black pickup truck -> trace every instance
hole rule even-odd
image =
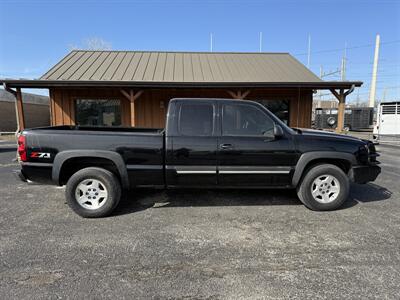
[[[102,217],[110,214],[117,205],[124,190],[140,188],[280,188],[297,189],[298,198],[309,208],[315,210],[330,210],[338,208],[348,198],[350,181],[364,183],[375,180],[381,170],[376,159],[378,155],[372,142],[327,132],[289,128],[262,105],[251,101],[216,99],[172,99],[169,105],[165,130],[132,128],[68,126],[59,126],[24,130],[19,137],[18,146],[21,168],[18,175],[22,180],[60,185],[66,185],[66,199],[71,208],[82,217]]]

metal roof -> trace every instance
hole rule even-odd
[[[62,86],[89,87],[109,87],[113,86],[124,87],[259,87],[303,87],[319,89],[346,88],[353,86],[361,86],[363,82],[357,81],[329,82],[323,81],[292,56],[287,53],[271,53],[215,52],[171,52],[149,51],[99,51],[73,50],[39,79],[32,80],[20,79],[5,79],[0,82],[11,87],[23,87],[42,88]]]
[[[72,51],[56,65],[40,78],[41,80],[96,81],[130,81],[153,82],[197,82],[201,83],[208,82],[314,82],[322,82],[319,78],[288,53],[245,53],[199,52],[158,52],[136,51]]]

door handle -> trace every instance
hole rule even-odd
[[[232,144],[221,144],[220,147],[222,150],[225,150],[233,148]]]

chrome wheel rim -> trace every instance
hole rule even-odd
[[[340,184],[337,178],[331,175],[321,175],[316,178],[313,182],[311,186],[311,193],[313,197],[317,202],[327,204],[325,203],[330,203],[336,200],[340,192]]]
[[[75,193],[75,199],[79,205],[86,209],[93,210],[98,209],[103,206],[106,202],[108,197],[108,193],[107,189],[104,184],[100,181],[96,179],[86,179],[81,181],[76,188]]]

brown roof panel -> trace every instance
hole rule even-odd
[[[106,60],[110,53],[106,52],[102,52],[98,58],[85,72],[80,78],[80,80],[87,80],[91,79],[91,78],[100,67],[105,60]]]
[[[114,75],[116,72],[122,61],[126,55],[128,53],[124,52],[119,52],[110,64],[105,72],[99,80],[108,80],[113,81],[114,79]]]
[[[91,77],[90,79],[93,80],[100,80],[111,65],[112,63],[115,59],[117,55],[117,53],[115,52],[109,52],[109,53],[105,60],[101,63],[99,67]]]
[[[61,74],[60,75],[57,79],[64,80],[74,80],[74,76],[73,76],[80,68],[82,71],[82,66],[85,65],[86,61],[96,52],[86,52],[76,60],[70,65],[66,71]],[[50,79],[52,78],[47,78]]]
[[[288,53],[249,53],[227,52],[169,52],[147,51],[91,51],[77,50],[71,52],[56,65],[39,79],[44,80],[63,80],[67,81],[78,80],[119,81],[145,82],[198,83],[226,83],[233,82],[250,83],[255,82],[259,83],[294,82],[323,82],[319,78]]]
[[[159,53],[158,60],[155,69],[153,80],[156,81],[163,81],[164,77],[164,73],[166,61],[166,58],[167,54],[165,53]]]
[[[166,62],[164,72],[164,79],[161,81],[169,82],[173,82],[174,80],[174,69],[175,61],[174,63],[175,57],[174,53],[167,53]]]
[[[184,71],[183,69],[184,76],[184,80],[187,82],[193,82],[194,80],[193,73],[193,69],[191,57],[192,55],[189,53],[184,53],[183,56],[183,63]]]
[[[91,54],[88,58],[82,65],[78,67],[74,73],[69,77],[69,79],[74,80],[80,80],[82,76],[85,72],[91,68],[91,67],[97,60],[100,57],[101,53],[102,52],[98,52]]]
[[[125,55],[120,64],[116,70],[112,78],[112,80],[122,80],[122,79],[128,68],[132,59],[133,59],[134,53],[130,52]]]
[[[159,53],[151,53],[144,75],[143,80],[146,81],[153,81],[155,71],[158,60]]]
[[[135,73],[141,58],[142,54],[141,52],[135,52],[132,59],[129,64],[125,73],[122,79],[124,81],[131,81]]]
[[[143,81],[144,74],[146,70],[148,62],[150,58],[151,53],[149,52],[144,52],[142,55],[135,73],[132,79],[134,81]]]

